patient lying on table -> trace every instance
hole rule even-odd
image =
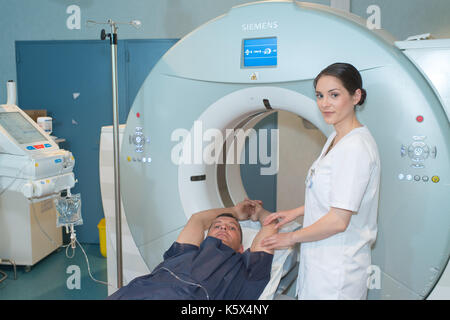
[[[273,257],[273,250],[269,250],[261,246],[262,239],[277,232],[274,223],[267,226],[262,226],[262,222],[269,213],[262,208],[260,201],[247,199],[231,208],[206,210],[192,215],[175,242],[164,254],[164,261],[157,266],[151,274],[136,278],[107,298],[110,299],[167,299],[171,300],[192,299],[246,300],[258,299],[270,279],[271,266]],[[260,222],[262,227],[254,239],[250,249],[243,252],[242,239],[242,231],[238,221],[249,219]],[[204,230],[208,230],[206,240],[204,236]]]

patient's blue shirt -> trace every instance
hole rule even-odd
[[[182,244],[175,242],[164,254],[164,261],[155,268],[151,274],[136,278],[113,294],[107,299],[158,299],[179,300],[186,299],[193,300],[197,299],[236,300],[247,300],[258,299],[270,279],[271,266],[273,255],[265,252],[251,252],[247,250],[242,254],[223,244],[221,240],[213,237],[207,237],[199,247],[191,244]]]

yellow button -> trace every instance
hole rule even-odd
[[[47,184],[50,183],[50,180],[47,179],[46,182]]]
[[[130,163],[131,160],[131,157],[129,156],[128,155],[127,159]]]
[[[438,183],[440,180],[441,179],[437,176],[433,176],[431,179],[434,183]]]
[[[38,167],[40,165],[37,163],[35,163],[35,167]]]

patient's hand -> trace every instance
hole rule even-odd
[[[262,208],[262,201],[258,200],[254,200],[246,199],[245,200],[235,205],[234,210],[237,216],[238,220],[244,220],[253,219],[251,220],[256,221],[258,220],[253,220],[256,213]]]
[[[259,202],[255,204],[255,205],[253,214],[250,215],[250,219],[253,221],[257,221],[261,222],[262,221],[261,218],[263,214],[268,213],[262,206],[262,202],[258,200],[254,200]],[[265,218],[265,215],[264,216]]]

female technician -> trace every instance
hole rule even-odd
[[[367,288],[368,268],[371,264],[371,245],[375,240],[377,232],[377,215],[380,173],[380,161],[376,143],[368,129],[359,122],[355,114],[355,107],[364,103],[366,92],[362,87],[361,75],[354,66],[344,63],[334,63],[319,73],[314,82],[318,106],[326,123],[333,125],[335,130],[328,138],[318,159],[312,164],[306,180],[305,205],[291,210],[276,212],[265,219],[266,224],[278,219],[278,228],[300,216],[304,216],[303,228],[294,232],[280,233],[266,238],[262,244],[270,249],[285,248],[301,242],[299,275],[297,282],[298,299],[367,299]]]

